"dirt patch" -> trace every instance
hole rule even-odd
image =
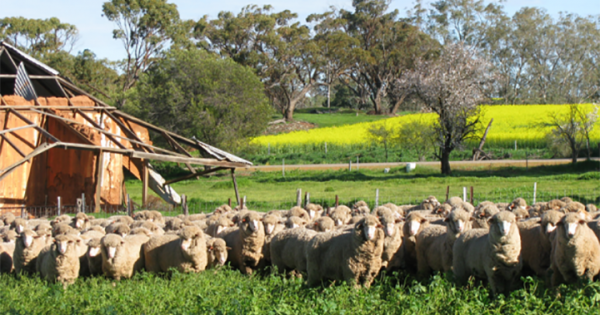
[[[267,129],[264,133],[264,135],[272,135],[292,132],[302,130],[309,130],[317,127],[316,125],[307,122],[299,121],[295,121],[291,122],[285,122],[269,125]]]

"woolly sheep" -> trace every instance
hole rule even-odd
[[[14,243],[16,240],[18,236],[18,234],[16,231],[12,230],[8,230],[1,235],[2,239],[3,242],[8,243]]]
[[[123,237],[130,233],[131,229],[128,225],[124,223],[117,222],[111,224],[105,228],[106,235],[107,234],[117,234]]]
[[[367,208],[369,207],[367,203],[363,200],[362,200],[355,202],[355,203],[352,208],[354,209],[358,209],[360,207],[367,207]]]
[[[446,227],[435,225],[431,225],[418,234],[417,239],[416,246],[418,266],[418,273],[421,278],[428,276],[433,271],[448,271],[452,269],[453,257],[453,247],[454,243],[462,234],[470,229],[470,218],[469,213],[459,208],[451,212],[445,219]]]
[[[50,223],[53,227],[57,224],[63,223],[70,224],[72,220],[73,219],[69,216],[65,214],[66,215],[61,215],[54,218]]]
[[[406,218],[403,227],[403,238],[404,256],[405,266],[411,270],[415,270],[417,266],[417,260],[416,243],[417,235],[424,229],[429,226],[429,221],[424,216],[417,212],[411,212]]]
[[[312,230],[301,228],[286,229],[274,236],[270,244],[271,260],[272,264],[276,267],[279,272],[289,271],[299,275],[306,274],[307,270],[306,253],[306,249],[309,242],[318,232]]]
[[[0,243],[0,273],[8,273],[12,272],[14,268],[13,263],[13,255],[15,247],[15,243],[11,243]]]
[[[143,222],[136,222],[132,225],[132,229],[135,225],[135,227],[144,228],[151,232],[154,235],[162,235],[166,232],[165,231],[155,223],[151,221],[147,221]],[[136,227],[136,223],[138,223],[137,225]]]
[[[330,216],[334,221],[336,226],[340,226],[348,224],[348,222],[350,222],[352,216],[351,215],[352,211],[347,206],[341,205],[337,207],[331,212]]]
[[[216,237],[220,232],[229,227],[231,227],[235,225],[232,221],[225,217],[220,217],[217,221],[212,224],[207,228],[206,233],[212,237]]]
[[[592,213],[592,212],[596,212],[598,211],[597,207],[593,204],[587,204],[585,207],[587,212]]]
[[[27,226],[28,223],[27,220],[20,218],[16,218],[10,225],[10,229],[15,230],[17,233],[18,234],[22,233]]]
[[[144,256],[142,250],[142,245],[146,243],[149,239],[146,235],[131,235],[124,237],[117,234],[110,233],[101,238],[102,270],[105,276],[118,280],[130,278],[137,272],[144,268]]]
[[[0,214],[0,219],[4,224],[6,226],[10,226],[11,224],[16,218],[14,214],[10,212],[6,212],[1,215]]]
[[[304,227],[304,226],[306,223],[306,221],[299,217],[295,216],[291,216],[286,220],[285,225],[285,227],[289,229],[300,227]]]
[[[314,230],[318,232],[327,232],[331,231],[335,228],[335,224],[333,220],[329,217],[325,216],[317,219],[314,223]]]
[[[231,212],[232,210],[232,209],[229,205],[225,204],[222,205],[218,207],[214,210],[214,213],[224,213]]]
[[[552,237],[555,233],[556,226],[564,215],[557,211],[551,210],[544,213],[540,224],[527,225],[522,222],[518,222],[519,232],[521,239],[523,268],[525,275],[530,271],[541,277],[545,277],[551,262],[552,242]]]
[[[528,219],[530,215],[528,211],[524,209],[520,208],[516,208],[512,210],[512,213],[515,214],[516,217],[518,221],[524,220]]]
[[[71,226],[67,223],[59,223],[54,225],[52,232],[53,237],[55,237],[59,235],[78,235],[80,232]]]
[[[41,237],[35,232],[29,229],[25,229],[18,237],[15,243],[15,247],[13,257],[13,263],[15,271],[18,274],[22,273],[27,274],[34,274],[36,271],[37,258],[41,250],[47,245],[45,237]]]
[[[392,270],[399,268],[403,257],[403,250],[401,250],[402,240],[402,235],[398,224],[401,220],[396,219],[390,209],[385,207],[376,212],[379,214],[377,216],[383,227],[385,235],[383,252],[382,253],[382,267]]]
[[[259,215],[253,212],[246,212],[238,223],[238,227],[234,227],[226,229],[218,235],[226,241],[227,246],[231,248],[228,252],[228,259],[231,263],[232,267],[240,269],[243,274],[251,274],[254,269],[258,268],[262,257],[262,250],[265,239],[264,228]]]
[[[587,225],[585,220],[575,213],[569,213],[561,219],[557,226],[556,235],[554,239],[551,267],[553,271],[551,285],[556,286],[562,283],[574,283],[580,280],[587,280],[591,282],[596,275],[600,272],[600,244],[592,231]]]
[[[123,215],[119,215],[115,216],[112,216],[108,218],[108,221],[112,223],[122,223],[129,226],[130,225],[134,222],[134,219],[132,217]]]
[[[76,229],[80,231],[82,231],[86,229],[91,226],[90,220],[86,214],[79,212],[71,222],[71,226]]]
[[[500,211],[490,219],[490,229],[472,229],[462,234],[455,242],[453,248],[453,269],[456,282],[463,286],[471,275],[480,278],[487,279],[493,296],[502,293],[507,294],[515,285],[522,267],[521,256],[521,241],[515,215],[508,211]]]
[[[216,238],[211,238],[206,241],[207,253],[207,264],[206,269],[213,268],[224,266],[227,260],[229,247],[226,246],[226,243],[223,239],[214,237]]]
[[[528,211],[529,210],[526,202],[524,198],[518,197],[519,198],[515,198],[509,205],[508,208],[512,211],[519,209],[526,211]]]
[[[101,253],[101,248],[102,244],[101,242],[101,238],[93,238],[88,240],[87,244],[88,248],[86,255],[86,257],[90,275],[93,276],[101,275],[103,273],[102,268],[102,263],[103,261]]]
[[[287,215],[289,217],[295,216],[300,218],[307,222],[310,220],[311,220],[311,218],[308,212],[304,209],[300,207],[296,206],[291,208]]]
[[[368,215],[363,220],[356,224],[352,230],[348,230],[341,233],[332,232],[326,233],[320,233],[313,237],[306,248],[307,270],[308,275],[307,284],[311,287],[320,284],[323,279],[338,280],[353,282],[355,286],[369,287],[381,268],[381,257],[383,250],[385,236],[378,219],[374,216]]]
[[[195,226],[186,226],[175,235],[171,235],[153,236],[143,247],[146,270],[150,272],[167,272],[170,268],[174,268],[181,272],[199,272],[205,270],[207,265],[207,249],[204,234],[201,229]]]
[[[570,197],[564,196],[566,197],[562,197],[560,200],[565,203],[568,204],[573,202],[573,201]]]
[[[52,282],[57,281],[65,285],[74,283],[79,274],[80,268],[80,263],[79,248],[83,246],[82,241],[77,235],[57,235],[54,240],[54,244],[45,247],[39,254],[36,264],[36,269],[42,278]]]
[[[172,231],[176,231],[180,230],[183,226],[183,222],[181,219],[177,218],[173,218],[171,219],[166,221],[164,230],[165,232]]]
[[[314,220],[320,217],[322,217],[321,216],[323,212],[323,207],[320,205],[310,203],[306,205],[305,209],[308,213],[311,220]]]
[[[546,205],[545,211],[546,210],[559,210],[565,206],[566,204],[566,203],[558,199],[556,199],[549,201]]]
[[[488,220],[496,214],[500,212],[496,205],[486,205],[475,211],[473,214],[474,219],[472,225],[474,229],[480,228],[489,229]]]
[[[271,215],[265,215],[262,220],[265,234],[265,241],[263,245],[263,257],[266,263],[269,264],[271,260],[270,248],[270,244],[274,236],[276,235],[285,229],[285,227],[283,224],[279,224],[279,218],[275,216]],[[287,219],[290,220],[291,218]]]

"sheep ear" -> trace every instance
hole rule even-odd
[[[403,221],[402,218],[399,218],[395,220],[395,223],[399,223]]]
[[[356,228],[358,229],[362,229],[363,227],[363,223],[358,223],[360,224],[357,224]]]
[[[449,221],[449,217],[447,217],[442,221],[447,222]]]
[[[421,219],[420,223],[421,221],[421,225],[422,224],[426,222],[427,222],[429,221],[425,218]]]
[[[81,243],[81,239],[77,239],[76,241],[77,243]]]
[[[381,224],[379,224],[378,223],[377,228],[383,228],[385,227]]]
[[[232,248],[227,246],[226,247],[227,250],[232,250]]]
[[[587,224],[587,221],[583,219],[581,219],[580,221],[579,219],[579,224]]]

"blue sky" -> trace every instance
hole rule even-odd
[[[2,7],[0,11],[0,17],[21,16],[28,18],[44,18],[57,17],[63,22],[76,25],[80,32],[79,39],[75,47],[74,52],[90,49],[99,57],[114,60],[124,58],[124,50],[120,41],[112,39],[112,30],[115,26],[100,14],[104,0],[2,0]],[[231,11],[235,13],[239,12],[244,5],[253,4],[262,5],[271,4],[276,11],[288,9],[299,14],[300,19],[304,20],[307,15],[326,11],[331,6],[350,9],[352,0],[304,0],[300,1],[270,0],[225,0],[219,1],[195,0],[172,0],[168,2],[177,4],[182,19],[198,19],[205,14],[214,19],[220,11]],[[506,11],[511,15],[524,6],[532,6],[544,8],[553,16],[558,16],[558,12],[568,12],[583,15],[600,15],[600,0],[506,0],[504,4]],[[404,16],[407,8],[412,7],[413,0],[392,0],[390,7],[399,10]]]

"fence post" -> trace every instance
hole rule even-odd
[[[81,212],[85,213],[85,193],[82,193],[81,203],[82,205],[82,209],[80,209],[80,213]]]
[[[474,195],[474,190],[473,186],[470,186],[470,201],[471,205],[474,205],[474,198],[473,193]]]
[[[515,140],[514,143],[514,149],[516,152],[517,148],[517,140]]]
[[[270,143],[268,143],[268,155],[270,155]]]
[[[301,207],[302,195],[302,191],[299,187],[299,189],[297,189],[296,202],[296,206]]]
[[[24,219],[25,218],[24,215],[25,209],[24,211],[24,206],[21,207],[21,212],[20,217]]]
[[[349,164],[349,171],[353,170],[352,169],[352,162],[350,159]]]
[[[445,200],[447,201],[449,197],[449,192],[450,188],[451,187],[447,186],[446,193],[446,199]]]
[[[339,199],[338,195],[335,195],[335,207],[337,208],[339,205]]]
[[[285,179],[285,159],[282,159],[282,175]]]
[[[307,192],[305,194],[305,208],[310,202],[310,194],[311,193]]]
[[[534,182],[533,197],[533,201],[532,205],[535,205],[536,201],[537,184],[537,182]]]
[[[231,198],[228,198],[228,206],[231,207]]]
[[[187,216],[189,215],[189,211],[187,201],[187,197],[184,193],[182,196],[182,207],[183,213],[186,217]]]
[[[76,201],[76,209],[77,213],[81,212],[82,202],[81,198],[77,198]]]
[[[127,194],[126,197],[127,212],[128,216],[133,217],[133,213],[132,209],[131,200],[129,194]]]
[[[57,198],[57,216],[60,216],[61,214],[61,198],[59,195]]]
[[[359,157],[357,156],[356,166],[356,170],[359,170]]]
[[[379,189],[376,189],[375,203],[375,207],[373,208],[377,208],[379,204]]]
[[[463,202],[466,202],[467,200],[467,188],[465,187],[463,187]]]
[[[242,202],[240,210],[241,210],[245,207],[247,207],[246,205],[247,199],[245,195],[242,200]]]
[[[326,155],[328,151],[327,146],[327,142],[325,142],[325,153]]]

